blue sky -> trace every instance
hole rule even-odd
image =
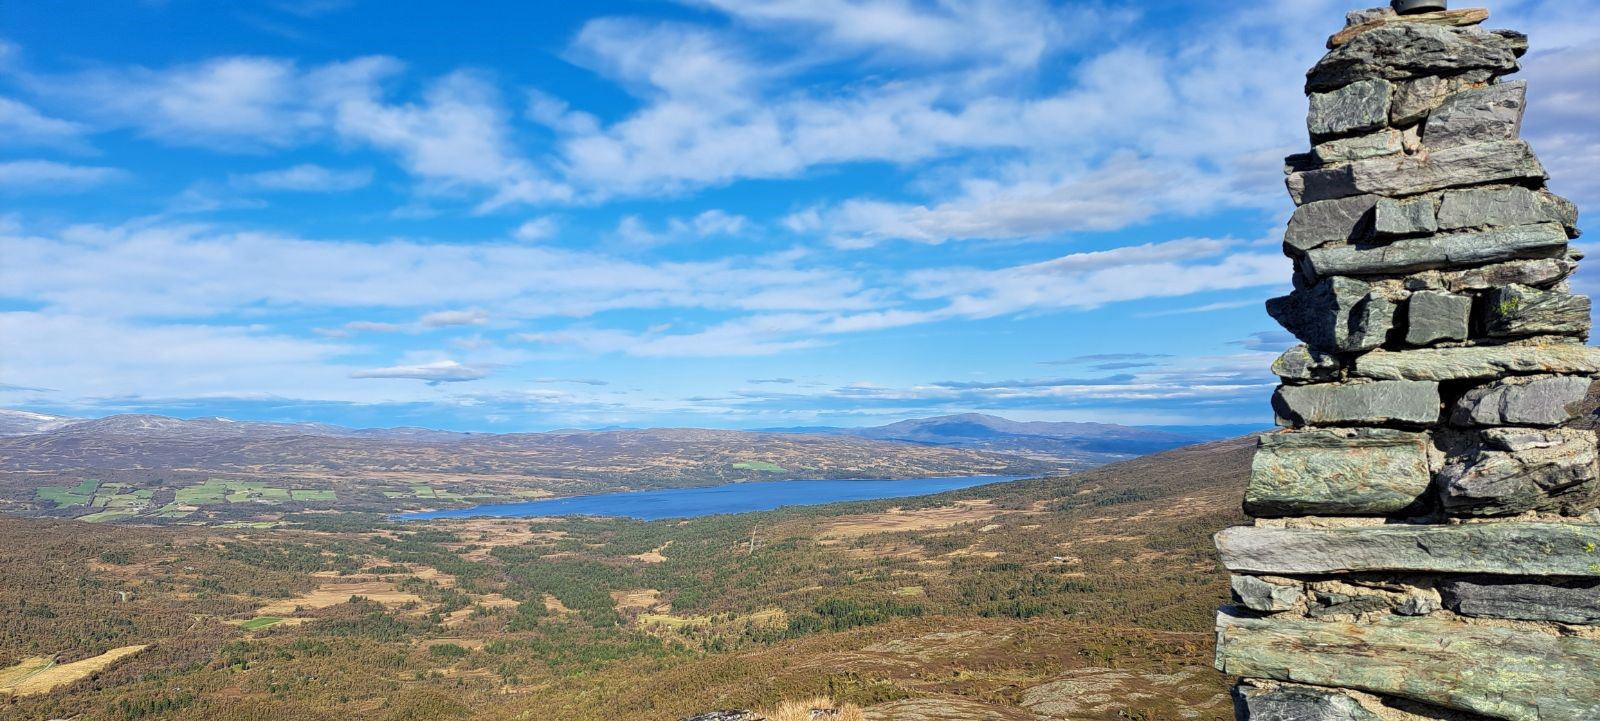
[[[1280,158],[1305,146],[1302,75],[1352,4],[1318,0],[1052,3],[1015,0],[700,0],[641,2],[435,4],[321,0],[222,3],[168,0],[0,4],[0,406],[79,415],[139,412],[505,431],[620,424],[737,427],[878,423],[936,413],[984,411],[1025,419],[1184,424],[1266,422],[1270,359],[1287,344],[1260,304],[1285,290],[1289,267],[1276,248],[1290,205],[1282,189]],[[1599,0],[1491,2],[1493,24],[1531,33],[1529,137],[1555,176],[1553,188],[1589,208],[1600,202]]]

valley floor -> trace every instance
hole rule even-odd
[[[1224,719],[1232,717],[1225,681],[1210,665],[1212,610],[1226,598],[1226,581],[1212,557],[1210,534],[1236,520],[1251,447],[1243,440],[1186,448],[1072,476],[975,488],[935,496],[652,523],[615,519],[486,519],[397,523],[362,515],[297,514],[275,528],[128,527],[28,519],[0,519],[0,703],[7,718],[156,719],[631,719],[667,721],[712,708],[771,706],[781,699],[825,695],[864,706],[872,719]],[[41,668],[61,681],[39,682]]]

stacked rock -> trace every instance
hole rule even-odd
[[[1505,81],[1529,46],[1521,33],[1480,28],[1489,12],[1476,9],[1398,14],[1388,8],[1351,13],[1347,27],[1329,40],[1330,52],[1308,73],[1310,153],[1288,159],[1288,188],[1296,206],[1283,246],[1294,263],[1294,292],[1269,302],[1269,313],[1303,342],[1273,364],[1282,381],[1273,402],[1281,430],[1261,438],[1244,506],[1254,523],[1219,533],[1217,547],[1233,578],[1235,603],[1219,613],[1217,667],[1243,679],[1236,693],[1242,718],[1344,720],[1478,718],[1559,721],[1600,718],[1600,480],[1595,432],[1574,426],[1600,365],[1600,349],[1586,347],[1591,303],[1568,290],[1579,257],[1568,245],[1578,235],[1575,206],[1545,190],[1546,171],[1519,135],[1526,84]]]

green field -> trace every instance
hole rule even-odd
[[[274,504],[293,500],[290,490],[270,486],[263,482],[230,480],[211,478],[198,485],[177,490],[176,499],[177,504],[194,506],[252,502]],[[333,491],[306,491],[315,494],[327,494],[326,498],[308,498],[304,500],[333,500]]]
[[[298,489],[289,491],[293,500],[298,501],[316,501],[329,502],[338,501],[335,490],[315,490]]]
[[[283,621],[285,619],[278,617],[265,616],[255,618],[245,622],[240,626],[245,630],[250,631],[257,630],[274,625]]]
[[[786,468],[777,465],[766,461],[746,461],[733,464],[733,468],[739,470],[751,470],[765,472],[773,472],[778,473],[787,472]]]

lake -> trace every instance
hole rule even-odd
[[[708,487],[666,489],[559,498],[396,515],[402,520],[479,517],[523,517],[577,515],[630,517],[645,520],[680,518],[770,510],[782,507],[919,496],[993,483],[1013,481],[1018,477],[978,476],[899,480],[798,480],[733,483]]]

